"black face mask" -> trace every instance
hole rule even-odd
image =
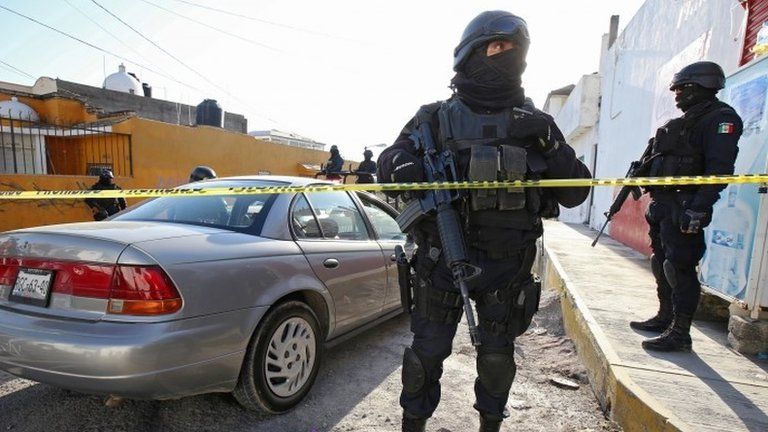
[[[509,50],[489,57],[485,55],[485,46],[474,52],[452,80],[451,84],[460,98],[472,106],[483,108],[502,108],[520,106],[525,102],[524,90],[521,86],[521,76],[527,65],[521,57],[521,51],[516,49]]]
[[[693,85],[683,86],[680,92],[675,94],[676,107],[685,112],[690,109],[690,108],[703,102],[715,100],[716,96],[716,91],[714,90],[704,88],[695,84]]]

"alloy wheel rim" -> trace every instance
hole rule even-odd
[[[307,321],[299,317],[293,317],[283,322],[273,334],[269,342],[264,367],[264,371],[268,387],[275,395],[285,398],[290,397],[298,393],[309,379],[315,364],[316,341],[314,331]]]

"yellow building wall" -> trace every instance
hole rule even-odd
[[[54,97],[45,99],[21,96],[16,96],[19,102],[26,104],[36,111],[43,122],[60,125],[69,125],[77,123],[89,122],[97,120],[96,115],[89,113],[85,107],[80,101],[58,97]],[[8,94],[0,93],[0,101],[10,100],[12,96]],[[0,113],[7,118],[8,113]]]
[[[113,131],[131,135],[133,176],[117,176],[116,183],[124,189],[137,188],[161,188],[174,187],[187,182],[189,174],[196,165],[206,165],[212,167],[219,176],[254,175],[266,170],[275,175],[309,175],[301,164],[319,165],[328,159],[328,152],[299,148],[258,140],[250,136],[208,126],[188,127],[134,117],[113,126]],[[82,200],[0,200],[0,231],[50,224],[86,221],[92,221],[91,212]],[[95,177],[67,175],[24,175],[0,174],[0,190],[61,190],[86,189],[96,181]],[[83,106],[79,105],[82,116],[86,115]],[[43,118],[46,107],[41,107],[40,113]],[[129,200],[129,206],[141,200]]]

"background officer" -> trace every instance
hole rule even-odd
[[[364,161],[360,162],[356,172],[358,178],[357,183],[374,183],[374,179],[373,176],[376,172],[376,162],[372,161],[373,153],[371,150],[367,149],[364,152]]]
[[[211,168],[207,166],[196,166],[190,174],[189,181],[190,183],[204,180],[209,179],[213,179],[217,178],[215,171]]]
[[[342,178],[339,174],[343,168],[344,160],[341,156],[337,146],[333,144],[330,149],[330,157],[326,163],[325,170],[326,179],[333,180],[338,180]]]
[[[103,220],[110,216],[119,212],[127,207],[126,200],[122,198],[88,198],[84,201],[91,209],[93,214],[94,220],[99,221]],[[100,173],[98,182],[91,186],[90,190],[120,190],[121,188],[114,183],[114,176],[111,170],[105,169]]]
[[[502,170],[507,178],[590,178],[590,172],[577,158],[550,116],[536,109],[525,96],[521,83],[529,41],[527,26],[523,19],[505,11],[490,11],[482,13],[469,23],[454,53],[453,96],[446,101],[423,106],[403,130],[393,145],[383,151],[378,160],[378,181],[383,182],[419,182],[424,180],[422,153],[410,136],[421,122],[430,122],[437,148],[451,149],[457,159],[460,179],[477,180],[490,174],[494,181]],[[498,431],[502,421],[508,414],[505,407],[516,370],[514,359],[514,339],[526,330],[538,306],[540,288],[530,274],[536,251],[535,241],[543,232],[541,216],[556,216],[559,203],[567,207],[577,206],[586,199],[590,188],[557,188],[516,190],[474,191],[454,205],[461,215],[470,262],[482,269],[482,274],[466,283],[477,306],[481,345],[478,350],[474,408],[480,412],[480,431]],[[419,282],[415,288],[411,327],[414,337],[411,347],[405,349],[400,403],[404,410],[403,431],[421,431],[439,403],[442,364],[451,352],[452,341],[462,314],[462,301],[441,251],[441,243],[435,219],[433,215],[418,223],[412,233],[418,246],[414,266]],[[494,167],[490,170],[476,169],[487,162]]]
[[[650,188],[651,201],[646,216],[649,225],[652,250],[651,265],[656,281],[660,308],[655,316],[643,322],[630,322],[633,329],[663,333],[657,337],[642,342],[643,347],[653,350],[674,351],[691,349],[690,326],[701,293],[696,268],[705,251],[704,229],[711,221],[713,207],[725,185],[705,185],[701,186],[675,186]],[[716,98],[717,91],[724,87],[725,79],[722,68],[714,62],[701,61],[687,66],[674,75],[670,88],[675,94],[676,106],[684,112],[683,116],[671,120],[658,129],[652,145],[650,176],[679,176],[733,174],[738,149],[737,144],[742,132],[742,121],[734,109]]]

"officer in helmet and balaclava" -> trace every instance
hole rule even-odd
[[[336,145],[332,145],[330,149],[330,157],[327,161],[324,171],[327,179],[334,180],[342,179],[339,174],[343,168],[344,160],[341,156],[338,148]]]
[[[193,169],[190,175],[189,180],[190,183],[209,179],[213,179],[217,178],[215,171],[211,168],[207,166],[198,166]]]
[[[103,220],[110,216],[119,212],[127,207],[126,200],[122,198],[89,198],[84,201],[92,210],[94,220],[99,221]],[[103,169],[100,174],[98,182],[91,186],[90,190],[120,190],[121,188],[115,184],[113,172],[108,169]]]
[[[690,331],[691,321],[698,304],[700,289],[696,268],[705,251],[704,229],[711,221],[713,207],[725,185],[704,185],[700,186],[669,186],[648,188],[652,199],[645,217],[649,223],[652,252],[651,266],[656,282],[660,306],[656,315],[645,321],[629,323],[633,329],[661,333],[658,337],[643,341],[643,347],[650,350],[667,351],[689,351],[692,346]],[[737,144],[742,132],[742,120],[733,108],[717,99],[716,94],[725,84],[724,71],[714,62],[702,61],[688,65],[674,75],[670,88],[675,94],[676,106],[685,113],[680,117],[673,119],[657,130],[655,137],[651,140],[652,150],[649,177],[684,176],[733,174],[738,149]]]
[[[374,179],[373,175],[376,174],[376,162],[372,161],[373,153],[371,150],[367,149],[364,152],[364,161],[360,162],[357,169],[355,173],[356,173],[358,178],[357,183],[362,184],[374,183]]]
[[[591,178],[589,170],[579,161],[550,116],[536,109],[520,85],[530,38],[524,19],[505,11],[482,12],[470,22],[454,52],[453,96],[447,100],[423,106],[391,145],[378,158],[378,181],[383,182],[424,182],[423,152],[412,138],[421,123],[429,121],[436,147],[451,151],[457,162],[459,180],[492,180],[558,178]],[[466,282],[476,304],[480,341],[477,353],[477,377],[474,387],[476,398],[474,408],[480,413],[480,431],[498,431],[508,412],[505,407],[515,375],[514,340],[528,328],[538,305],[541,286],[532,279],[531,270],[536,253],[535,241],[543,234],[542,217],[556,217],[560,205],[571,208],[580,204],[588,197],[589,187],[575,188],[473,190],[452,204],[459,213],[470,263],[482,269],[480,275]],[[402,431],[422,431],[439,403],[442,364],[451,352],[452,341],[462,314],[462,300],[441,250],[441,242],[434,214],[415,224],[412,232],[418,247],[411,264],[416,275],[411,323],[414,341],[404,352],[400,403],[404,410]]]

